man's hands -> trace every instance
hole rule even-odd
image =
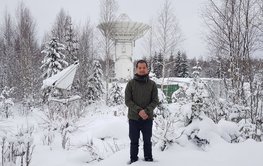
[[[143,117],[143,120],[145,120],[149,117],[148,116],[144,110],[141,110],[139,113],[139,115],[142,119]]]

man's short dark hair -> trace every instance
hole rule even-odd
[[[147,61],[142,59],[143,60],[138,60],[136,64],[136,68],[137,68],[139,63],[145,63],[147,68],[148,68],[148,66]]]

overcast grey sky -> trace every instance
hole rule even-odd
[[[30,9],[33,16],[36,20],[37,24],[37,29],[40,42],[41,38],[45,32],[49,31],[53,23],[58,12],[62,8],[72,16],[75,23],[78,24],[83,24],[89,18],[92,23],[97,24],[99,16],[99,0],[22,0]],[[185,51],[189,57],[194,57],[207,56],[206,45],[204,41],[204,29],[203,22],[201,16],[201,10],[206,0],[172,0],[175,9],[175,13],[185,40],[181,45],[181,49]],[[122,13],[126,13],[134,21],[136,21],[148,23],[152,18],[156,17],[164,0],[117,0],[119,5],[119,9],[118,14]],[[2,17],[5,10],[6,9],[15,17],[15,10],[20,0],[0,0],[0,17],[2,22]],[[143,51],[142,39],[138,39],[140,40],[136,43],[135,54],[136,58],[141,56]]]

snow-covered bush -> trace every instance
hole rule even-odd
[[[256,125],[251,123],[248,119],[243,119],[238,123],[240,134],[241,132],[241,139],[242,137],[241,141],[246,141],[244,140],[251,138],[249,139],[253,139],[255,136]]]
[[[88,162],[91,162],[95,160],[98,161],[105,159],[117,152],[126,148],[129,144],[129,142],[127,138],[128,133],[127,129],[128,125],[127,121],[122,118],[118,117],[114,117],[112,118],[105,118],[107,119],[102,118],[98,119],[94,125],[92,125],[90,129],[92,130],[89,135],[86,143],[81,146],[85,149],[84,150],[88,151],[90,155],[89,154]],[[118,130],[118,132],[115,131]]]
[[[176,118],[174,114],[169,110],[167,101],[165,96],[161,89],[158,89],[158,97],[160,102],[156,109],[155,110],[155,114],[156,116],[154,122],[153,136],[155,137],[154,143],[156,144],[161,151],[163,151],[168,148],[168,146],[172,144],[173,143],[174,133],[175,127],[174,129],[174,124],[176,120]]]
[[[40,126],[43,130],[42,141],[43,145],[51,145],[53,142],[55,138],[56,131],[60,130],[59,129],[59,124],[55,123],[57,122],[56,119],[58,119],[58,114],[56,114],[48,110],[50,109],[46,108],[44,110],[45,118],[43,118],[43,122],[42,122],[39,124]]]
[[[236,143],[240,141],[240,138],[241,134],[239,130],[239,128],[237,124],[233,122],[224,120],[223,119],[219,121],[217,125],[219,134],[221,137],[222,138],[226,141],[230,143]]]
[[[192,113],[192,103],[187,103],[189,104],[182,105],[179,109],[180,114],[179,119],[180,119],[178,123],[183,122],[185,123],[181,125],[176,125],[180,127],[176,130],[178,131],[180,136],[178,140],[175,141],[179,143],[180,144],[187,144],[189,141],[193,143],[199,147],[203,149],[208,145],[211,143],[215,143],[222,139],[227,142],[232,143],[240,142],[241,138],[240,128],[235,122],[227,121],[223,119],[220,120],[217,124],[203,112],[202,111],[197,115],[199,116],[193,116]]]
[[[89,154],[88,162],[97,161],[103,160],[115,153],[123,149],[122,147],[121,149],[121,142],[120,144],[118,138],[110,137],[112,136],[106,136],[108,137],[96,138],[89,138],[87,144],[84,145],[86,151],[88,151],[90,155]]]
[[[61,124],[60,127],[60,132],[62,140],[62,148],[65,149],[69,149],[71,144],[70,143],[70,134],[77,130],[78,127],[75,124],[74,120],[62,120],[60,124]]]
[[[99,154],[97,149],[95,145],[94,147],[93,139],[88,139],[87,145],[86,143],[84,146],[81,146],[85,148],[84,150],[88,152],[90,154],[87,159],[87,163],[90,163],[94,161],[99,161],[103,160],[103,157],[99,156],[101,155]]]
[[[33,135],[34,128],[32,127],[25,128],[21,127],[18,132],[18,133],[14,135],[9,133],[2,137],[1,139],[2,165],[15,166],[19,164],[21,166],[29,166],[31,162],[35,146],[33,142],[34,142]]]
[[[199,74],[201,70],[201,67],[197,66],[196,66],[192,69],[194,69],[193,74],[193,79],[190,83],[190,85],[186,91],[186,93],[189,105],[188,109],[189,109],[186,113],[184,118],[185,130],[184,134],[186,134],[188,139],[199,147],[202,147],[210,143],[209,139],[207,138],[206,131],[206,130],[202,128],[206,128],[206,125],[212,125],[213,121],[206,116],[205,113],[208,109],[209,105],[209,95],[206,89],[204,82],[200,79]]]
[[[14,105],[14,101],[12,100],[14,100],[11,96],[12,92],[13,94],[14,88],[12,88],[4,87],[0,95],[0,114],[2,117],[9,118],[11,115],[12,117],[12,108]]]
[[[153,135],[155,138],[153,139],[157,139],[155,141],[156,146],[162,151],[163,151],[169,147],[173,142],[174,144],[174,137],[175,127],[174,129],[175,118],[170,114],[171,115],[165,118],[163,116],[157,115],[157,116],[154,121],[154,126],[155,126]]]
[[[43,129],[42,143],[45,145],[51,145],[53,142],[57,133],[61,135],[61,144],[63,149],[69,149],[70,147],[70,134],[75,131],[77,130],[78,126],[76,126],[76,118],[65,118],[60,115],[56,113],[50,113],[49,109],[47,108],[44,113],[45,113],[45,118],[43,118],[43,122],[40,125]]]
[[[111,90],[110,88],[109,98],[108,100],[109,106],[113,106],[120,105],[124,103],[124,97],[122,93],[122,86],[121,88],[117,82],[114,82],[112,85]]]
[[[23,108],[21,112],[22,115],[27,115],[33,111],[33,106],[34,108],[33,102],[34,104],[34,99],[32,95],[28,95],[28,96],[24,98],[23,103],[22,101]]]

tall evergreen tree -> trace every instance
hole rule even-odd
[[[176,56],[174,66],[173,65],[171,70],[173,71],[173,72],[176,78],[177,77],[184,77],[184,78],[189,76],[188,66],[186,54],[185,53],[181,53],[179,50]]]
[[[180,77],[181,69],[181,59],[182,61],[181,53],[179,50],[176,56],[175,61],[174,71],[176,74],[175,75],[176,77]]]
[[[68,64],[65,60],[65,56],[62,52],[64,49],[65,51],[65,46],[62,44],[58,42],[57,38],[53,38],[47,43],[46,44],[44,50],[43,50],[40,52],[45,54],[44,61],[43,59],[41,68],[44,72],[42,76],[44,79],[52,76],[65,68]]]
[[[104,88],[103,84],[102,83],[102,78],[103,74],[101,65],[99,61],[98,60],[94,60],[93,63],[93,73],[89,79],[88,84],[88,89],[87,96],[84,97],[88,100],[88,102],[89,104],[94,103],[96,101],[100,100],[102,97],[103,92]]]
[[[189,76],[188,66],[186,53],[182,53],[181,58],[180,71],[179,69],[180,73],[178,73],[178,76],[181,77],[185,78]]]
[[[152,66],[153,69],[152,70],[155,75],[157,78],[161,78],[162,77],[163,57],[160,52],[157,56],[157,54],[156,52],[153,58],[153,63],[152,61],[153,65],[152,64],[153,68]]]
[[[210,110],[208,108],[211,104],[209,97],[210,97],[207,89],[205,83],[201,80],[200,75],[202,69],[197,62],[197,65],[193,67],[193,72],[192,74],[193,78],[191,82],[190,81],[190,85],[186,92],[188,100],[191,102],[192,102],[192,114],[189,120],[190,124],[191,122],[194,118],[199,118],[199,117],[202,113],[206,113],[208,115],[210,114],[206,111]]]
[[[62,52],[64,49],[65,51],[65,46],[62,44],[58,42],[57,38],[53,38],[48,42],[46,44],[44,50],[43,50],[40,52],[45,54],[44,60],[42,62],[42,66],[40,67],[43,71],[42,78],[45,79],[50,77],[56,74],[60,71],[64,69],[68,64],[65,60],[65,56]],[[51,87],[46,87],[48,88],[42,89],[42,97],[44,104],[47,100],[47,99],[51,92]]]
[[[122,91],[122,87],[120,87],[118,83],[114,82],[116,83],[113,83],[109,94],[110,94],[109,103],[110,106],[114,106],[118,105],[123,104],[124,100],[124,98],[121,92]]]
[[[67,56],[68,62],[71,64],[79,58],[77,58],[78,56],[79,44],[77,39],[77,35],[75,30],[73,26],[71,16],[67,16],[66,18],[65,31],[65,41]]]

